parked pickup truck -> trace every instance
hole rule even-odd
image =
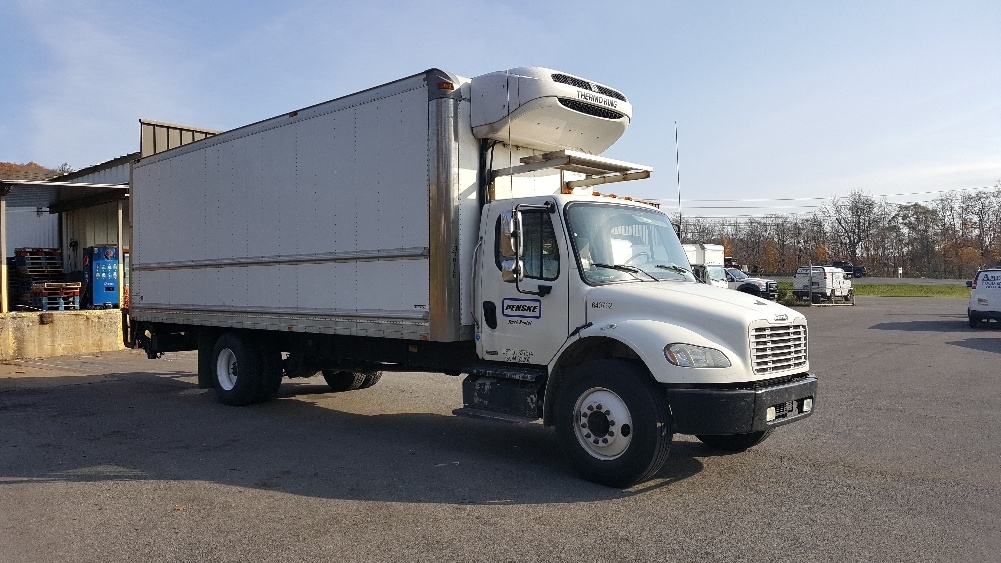
[[[750,277],[742,271],[736,268],[726,268],[726,275],[727,284],[730,289],[733,289],[772,300],[776,300],[778,296],[778,286],[777,281],[773,280],[754,277]]]

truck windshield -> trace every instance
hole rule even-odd
[[[584,279],[588,284],[600,284],[630,281],[695,281],[685,253],[666,215],[657,210],[623,205],[575,202],[568,206],[566,216],[574,252]]]
[[[708,281],[720,281],[725,282],[726,280],[725,272],[723,266],[713,265],[705,266],[706,277]]]

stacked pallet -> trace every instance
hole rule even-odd
[[[31,289],[31,306],[42,311],[55,310],[79,310],[80,304],[81,282],[46,282],[33,285]]]
[[[44,248],[15,248],[14,257],[8,259],[9,285],[12,305],[20,305],[37,309],[44,305],[46,310],[53,308],[65,309],[70,308],[79,308],[80,283],[76,284],[76,298],[74,302],[71,298],[72,288],[56,287],[46,287],[47,284],[63,284],[64,275],[60,249]]]

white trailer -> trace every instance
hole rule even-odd
[[[374,385],[382,371],[429,371],[464,377],[462,414],[507,420],[538,420],[556,428],[560,447],[585,479],[623,487],[652,476],[664,464],[674,433],[694,434],[712,447],[741,451],[765,439],[774,428],[811,415],[818,381],[808,370],[806,318],[793,310],[746,295],[696,284],[667,215],[645,203],[596,195],[594,186],[650,176],[650,167],[596,156],[617,140],[631,121],[632,107],[623,93],[591,80],[532,66],[467,79],[435,69],[354,94],[262,121],[142,159],[134,165],[132,195],[134,234],[130,321],[132,339],[152,357],[171,351],[198,349],[200,385],[214,388],[223,404],[241,405],[273,399],[283,377],[309,377],[321,371],[333,389],[347,390]]]

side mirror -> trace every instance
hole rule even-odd
[[[966,280],[966,287],[971,288],[972,288],[972,280],[968,280],[967,282]]]
[[[522,282],[524,268],[521,259],[523,250],[522,243],[522,215],[520,210],[500,213],[500,234],[499,238],[500,252],[503,259],[501,263],[503,281],[510,283]]]
[[[502,257],[506,260],[513,260],[521,256],[521,211],[506,211],[500,214],[500,252]]]
[[[520,260],[503,260],[501,263],[501,273],[503,282],[514,283],[522,281],[524,280],[523,271],[523,262]]]

